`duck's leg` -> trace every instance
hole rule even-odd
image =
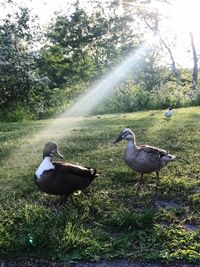
[[[144,178],[144,173],[141,172],[140,183],[139,184],[143,186],[144,185],[144,181],[143,176]]]
[[[68,196],[69,195],[61,195],[60,206],[64,206],[66,203]]]
[[[159,171],[156,171],[156,179],[157,177],[156,184],[156,189],[158,187],[160,182]]]
[[[138,192],[139,189],[143,189],[144,187],[144,178],[143,180],[144,173],[141,173],[140,180],[138,184],[137,182],[134,186]]]
[[[60,199],[57,199],[53,204],[52,202],[52,207],[54,212],[58,212],[61,208],[62,210],[62,208],[66,203],[68,195],[60,195]]]

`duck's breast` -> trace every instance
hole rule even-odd
[[[40,178],[44,172],[49,170],[53,170],[55,167],[52,163],[50,157],[45,157],[39,166],[35,173],[35,174],[38,179],[40,179]]]
[[[39,179],[38,178],[35,173],[35,180],[34,178],[35,183],[41,191],[42,191],[49,194],[59,195],[60,193],[59,187],[59,183],[57,183],[56,174],[56,170],[54,169],[50,169],[52,170],[47,170],[42,173]]]

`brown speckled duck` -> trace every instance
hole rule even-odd
[[[159,148],[154,147],[147,145],[141,145],[137,146],[136,143],[135,138],[135,134],[128,128],[124,128],[120,133],[114,142],[115,143],[117,143],[124,139],[128,141],[127,146],[124,152],[124,158],[127,165],[131,168],[137,172],[142,174],[141,175],[140,184],[144,184],[143,177],[144,173],[147,173],[156,172],[157,180],[157,184],[155,185],[158,185],[159,181],[159,171],[170,161],[174,160],[176,156],[170,154],[166,151]]]
[[[57,144],[53,142],[48,142],[45,146],[43,152],[43,160],[39,166],[35,173],[34,179],[35,183],[41,191],[49,194],[56,195],[61,195],[61,205],[65,202],[68,196],[74,192],[88,187],[91,183],[99,174],[96,173],[96,169],[88,168],[90,167],[85,167],[64,162],[52,162],[52,156],[59,158],[63,158],[63,157],[58,150]]]

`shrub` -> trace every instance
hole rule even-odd
[[[145,110],[148,106],[148,105],[150,97],[150,93],[143,90],[141,90],[134,85],[128,84],[126,84],[126,85],[122,87],[115,93],[104,102],[102,106],[98,108],[96,112],[101,114],[106,113],[114,113],[131,112],[141,110]]]
[[[177,108],[182,107],[189,106],[190,102],[189,94],[190,90],[189,86],[184,86],[178,85],[174,82],[167,82],[161,87],[157,87],[152,91],[149,103],[150,103],[149,109],[161,109],[166,108],[169,104]]]
[[[32,115],[28,110],[26,107],[22,106],[23,105],[19,103],[12,105],[5,111],[0,111],[0,115],[1,121],[10,122],[19,122],[23,121],[30,120],[32,119]]]

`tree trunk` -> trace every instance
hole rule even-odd
[[[193,93],[195,93],[197,89],[197,85],[198,73],[198,61],[196,49],[194,42],[194,38],[192,32],[190,32],[190,36],[192,49],[193,55],[193,72],[192,85],[192,89]]]
[[[171,61],[172,71],[177,80],[180,81],[180,74],[176,67],[176,64],[174,59],[173,54],[170,48],[166,43],[160,34],[158,29],[156,29],[150,25],[145,17],[143,17],[146,24],[151,31],[153,31],[154,34],[158,36],[161,42],[164,46],[167,51],[168,51]]]

